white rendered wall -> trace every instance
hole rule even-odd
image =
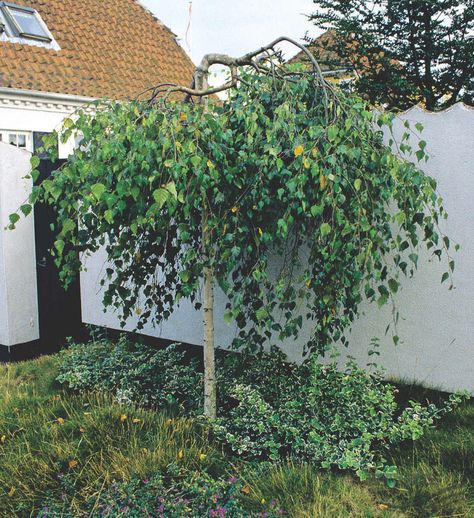
[[[22,217],[14,231],[4,230],[9,223],[9,215],[18,210],[28,197],[32,186],[31,180],[27,180],[23,178],[30,170],[30,153],[0,142],[0,346],[9,346],[29,342],[39,338],[36,267],[34,227],[34,217],[32,213],[26,218]]]
[[[378,309],[373,305],[362,306],[363,316],[353,325],[350,349],[343,349],[342,362],[349,353],[363,366],[368,362],[367,352],[372,336],[381,338],[381,356],[377,361],[386,368],[388,378],[418,382],[433,387],[452,391],[462,389],[474,392],[474,110],[459,104],[443,113],[427,113],[417,108],[410,110],[397,121],[395,131],[399,139],[404,132],[403,119],[422,123],[426,127],[421,137],[428,142],[427,152],[432,156],[430,161],[420,166],[438,180],[440,192],[445,200],[445,206],[450,216],[443,229],[454,242],[458,242],[462,248],[455,256],[456,263],[455,280],[457,290],[448,291],[447,283],[440,285],[441,274],[447,267],[420,257],[420,268],[413,279],[403,281],[403,288],[397,300],[401,318],[398,328],[398,334],[403,342],[394,347],[391,336],[384,336],[386,326],[392,319],[389,308]],[[81,274],[82,310],[84,322],[119,329],[118,319],[112,311],[103,312],[101,290],[98,284],[103,274],[105,257],[100,253],[86,261],[87,271]],[[202,316],[185,300],[169,320],[156,329],[149,325],[142,332],[147,335],[202,345]],[[235,327],[226,325],[223,321],[225,298],[219,291],[216,295],[217,310],[215,315],[216,343],[224,347],[228,346],[235,335]],[[290,358],[296,360],[301,357],[301,348],[312,328],[307,322],[298,342],[288,341],[283,345]],[[125,329],[133,331],[135,322],[131,320]]]
[[[428,253],[420,254],[419,268],[412,279],[403,279],[401,290],[396,298],[396,306],[401,314],[397,332],[403,342],[394,347],[391,335],[384,337],[386,325],[392,321],[389,306],[378,310],[375,305],[366,305],[362,308],[365,313],[353,327],[350,346],[346,353],[352,355],[363,365],[367,363],[366,351],[371,337],[381,337],[381,356],[377,361],[385,367],[389,378],[420,383],[430,387],[453,391],[462,389],[474,393],[474,110],[460,103],[441,113],[430,113],[415,107],[402,115],[395,127],[395,134],[398,141],[406,130],[402,122],[407,119],[413,129],[416,122],[421,122],[425,127],[421,138],[427,142],[427,152],[430,156],[430,161],[421,163],[420,167],[438,181],[438,188],[449,216],[440,226],[452,242],[459,243],[461,250],[452,253],[456,265],[454,275],[455,290],[448,291],[448,282],[440,283],[442,273],[447,270],[445,260],[440,264],[437,258],[431,259]]]
[[[60,129],[64,120],[73,115],[76,110],[94,99],[82,98],[73,96],[30,91],[25,91],[6,88],[0,88],[0,130],[35,132],[52,132]],[[74,148],[74,142],[72,138],[66,143],[59,142],[59,158],[67,158]]]

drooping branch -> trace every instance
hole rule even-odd
[[[306,46],[289,37],[280,36],[267,45],[238,57],[233,57],[225,54],[215,53],[205,54],[195,71],[191,87],[172,83],[163,83],[147,90],[141,94],[152,92],[150,102],[154,102],[158,98],[165,100],[171,95],[177,93],[184,93],[188,101],[194,97],[202,98],[236,88],[241,80],[238,76],[237,71],[239,67],[252,67],[256,72],[281,78],[285,78],[288,74],[282,74],[280,68],[275,67],[273,61],[275,56],[279,55],[276,46],[281,43],[286,42],[296,47],[306,54],[312,66],[311,74],[321,88],[326,116],[327,117],[329,109],[329,99],[328,92],[333,89],[326,81],[322,71],[316,59]],[[202,87],[207,81],[210,69],[213,65],[219,65],[227,67],[230,71],[231,79],[224,84],[216,87]],[[270,66],[265,66],[265,62],[269,62]]]

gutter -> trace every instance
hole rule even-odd
[[[96,100],[96,98],[66,94],[47,92],[32,90],[26,90],[4,87],[0,87],[0,97],[11,97],[22,98],[26,100],[37,99],[38,101],[43,100],[49,100],[54,102],[67,104],[72,103],[83,104],[92,102]]]

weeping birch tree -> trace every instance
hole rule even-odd
[[[217,54],[207,55],[196,69],[192,86],[160,83],[132,102],[99,102],[94,115],[80,111],[74,119],[66,121],[61,137],[64,141],[80,132],[83,143],[52,176],[34,187],[30,200],[20,210],[27,214],[35,203],[47,203],[57,208],[54,251],[62,280],[67,287],[81,269],[84,257],[104,248],[108,259],[104,279],[104,306],[118,308],[124,325],[131,316],[138,316],[138,330],[148,321],[156,323],[167,319],[182,299],[190,299],[197,309],[203,309],[205,416],[216,417],[216,392],[214,350],[214,289],[222,289],[228,299],[225,321],[238,327],[233,346],[255,350],[271,339],[277,342],[298,335],[306,319],[312,323],[312,333],[304,352],[321,354],[335,341],[345,342],[344,334],[364,297],[383,306],[399,288],[399,275],[412,275],[418,261],[417,248],[425,246],[437,256],[449,255],[449,241],[437,227],[445,213],[433,179],[425,175],[412,161],[396,154],[383,144],[381,128],[392,125],[390,114],[375,115],[359,97],[343,95],[325,82],[317,62],[306,48],[284,36],[262,48],[238,58]],[[310,68],[286,67],[277,46],[288,41],[308,54]],[[218,87],[208,87],[209,67],[217,64],[229,69],[229,81]],[[424,142],[415,150],[418,161],[424,157]],[[278,272],[269,273],[269,264],[277,258]],[[38,179],[37,160],[33,159],[33,179]],[[227,98],[222,102],[214,94],[227,91]],[[451,260],[442,281],[450,278]],[[12,214],[11,223],[13,228],[20,215]],[[406,140],[401,151],[411,150]]]

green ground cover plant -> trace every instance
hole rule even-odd
[[[384,478],[394,487],[398,469],[387,460],[386,453],[389,448],[406,440],[417,440],[444,414],[460,403],[462,396],[452,395],[440,406],[409,401],[403,406],[397,405],[395,387],[383,382],[380,372],[368,373],[350,362],[342,372],[335,363],[323,365],[314,361],[298,366],[289,364],[284,354],[275,349],[270,353],[224,355],[218,360],[219,384],[219,412],[217,420],[210,421],[209,425],[218,441],[226,447],[228,453],[245,460],[279,461],[289,459],[311,462],[314,467],[353,470],[362,481],[372,474]],[[203,380],[193,359],[186,364],[183,353],[179,353],[174,345],[160,351],[147,345],[130,343],[124,335],[116,345],[106,340],[74,346],[62,353],[59,381],[83,393],[93,390],[100,390],[113,395],[118,402],[150,406],[159,410],[177,410],[179,415],[201,414]]]
[[[145,505],[149,499],[144,481],[150,481],[155,488],[177,465],[190,481],[208,479],[208,488],[227,486],[232,477],[235,502],[248,516],[283,510],[286,517],[409,517],[448,516],[471,517],[474,511],[474,404],[466,402],[442,419],[436,429],[430,429],[416,442],[407,441],[387,452],[390,462],[399,467],[396,488],[389,488],[383,480],[371,478],[362,483],[353,474],[336,471],[321,471],[307,463],[293,461],[277,463],[233,462],[195,420],[175,417],[169,414],[117,403],[110,398],[94,394],[78,395],[64,389],[55,380],[59,373],[60,357],[55,356],[0,368],[0,517],[45,516],[45,510],[68,509],[55,516],[89,516],[95,505],[107,506],[111,500],[126,506],[128,497]],[[438,403],[447,396],[407,386],[396,395],[403,402],[410,399]],[[186,483],[174,485],[174,495],[187,489]],[[124,510],[114,516],[146,516],[137,511],[135,515]],[[121,497],[115,501],[114,491],[118,491]],[[226,516],[240,516],[229,512]]]

